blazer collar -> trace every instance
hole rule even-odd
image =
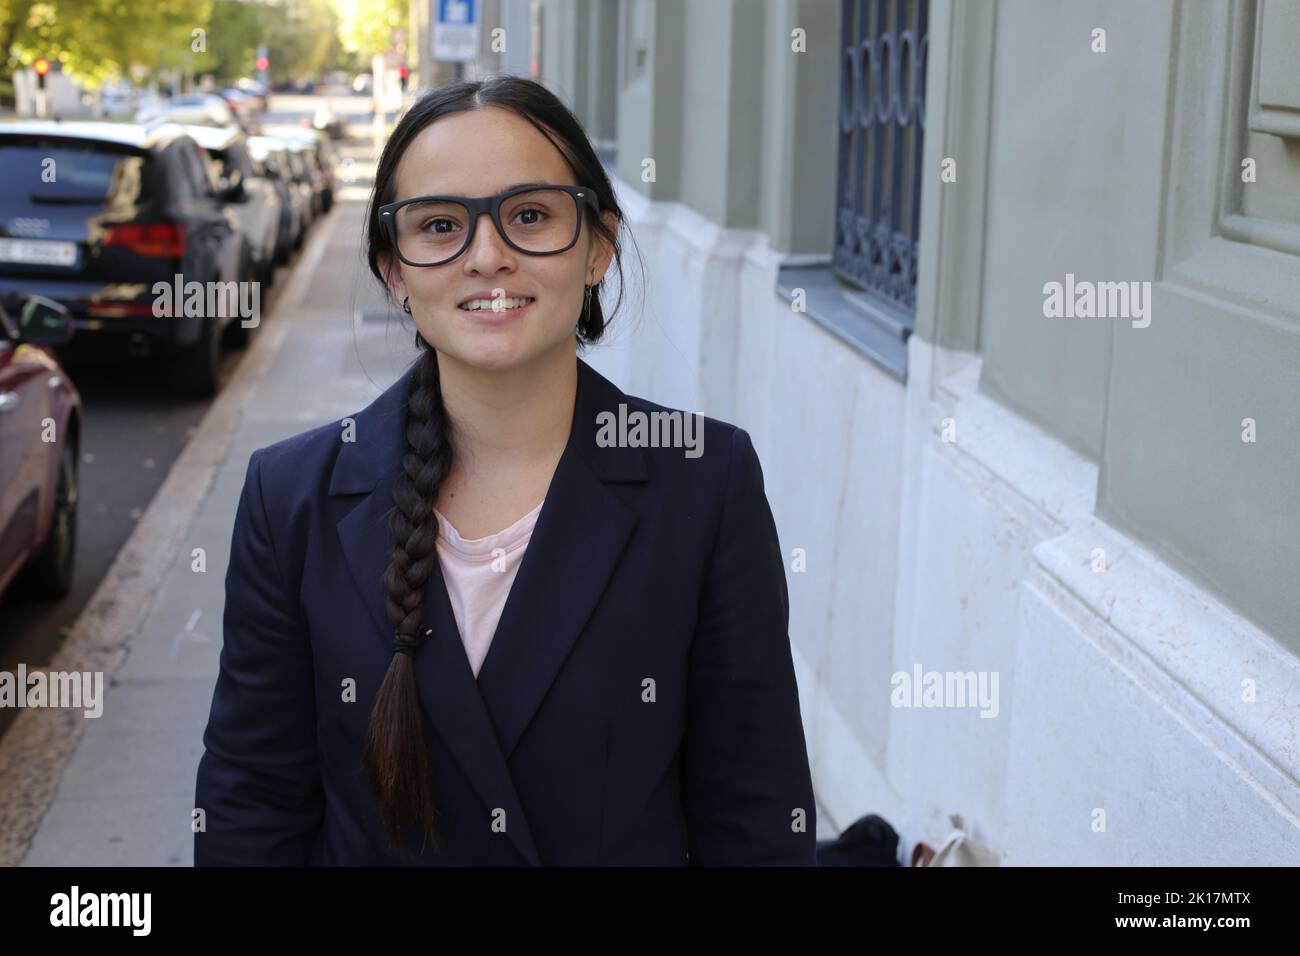
[[[456,625],[439,562],[435,561],[425,595],[425,627],[433,630],[413,659],[423,711],[490,810],[501,807],[506,813],[506,830],[529,863],[541,864],[507,763],[595,607],[637,524],[635,513],[607,486],[611,483],[647,481],[646,451],[636,447],[601,447],[596,443],[598,411],[617,412],[628,396],[579,358],[574,415],[569,436],[476,681]],[[393,505],[392,482],[404,450],[404,398],[414,366],[355,418],[355,441],[342,444],[328,487],[331,496],[366,495],[337,525],[345,560],[375,627],[359,639],[377,641],[391,654],[394,628],[386,616],[383,577],[392,549],[386,520]]]
[[[368,406],[354,416],[356,441],[344,443],[336,459],[329,488],[329,495],[343,495],[372,491],[380,481],[391,478],[399,465],[404,449],[403,429],[406,391],[415,372],[415,363]],[[580,456],[600,479],[614,481],[640,481],[646,478],[645,452],[637,447],[601,447],[597,445],[595,420],[598,412],[608,410],[617,414],[619,403],[629,403],[628,396],[584,361],[577,357],[578,377],[574,417],[564,455]]]

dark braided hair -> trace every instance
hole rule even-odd
[[[452,466],[450,426],[441,395],[437,353],[416,333],[421,350],[407,393],[405,427],[406,448],[393,487],[394,506],[388,526],[393,539],[392,558],[384,576],[387,612],[401,644],[420,644],[430,635],[422,630],[424,591],[435,569],[437,524],[433,509],[440,486]],[[545,86],[524,78],[499,74],[481,80],[449,84],[425,94],[403,115],[386,144],[379,163],[368,218],[368,260],[371,272],[389,289],[383,269],[396,258],[378,219],[378,207],[395,200],[395,170],[406,148],[421,131],[441,116],[491,106],[507,107],[530,122],[562,152],[578,183],[595,189],[601,210],[612,210],[621,224],[623,216],[609,179],[578,120]],[[401,848],[401,827],[409,822],[418,826],[436,850],[441,843],[412,654],[398,647],[381,686],[370,717],[363,759],[385,830],[393,846]],[[576,325],[577,348],[600,340],[607,324],[599,299],[600,283],[591,289],[589,308]],[[621,250],[617,232],[588,210],[588,226],[611,243],[620,276],[618,307],[623,297]]]

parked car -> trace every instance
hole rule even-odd
[[[344,139],[347,133],[342,118],[330,108],[328,104],[323,104],[316,110],[311,124],[312,128],[325,134],[332,140]]]
[[[251,121],[258,110],[257,99],[251,94],[235,87],[224,87],[217,91],[217,95],[221,96],[238,116],[246,123]]]
[[[247,135],[253,135],[261,132],[256,113],[255,100],[251,96],[235,88],[224,88],[214,91],[214,95],[219,96],[229,107],[234,117],[236,126]]]
[[[201,308],[192,307],[181,297],[188,283],[237,283],[245,242],[228,202],[234,193],[219,196],[208,174],[201,146],[178,125],[26,120],[0,124],[0,179],[7,187],[0,195],[0,291],[33,292],[63,303],[70,309],[77,333],[67,351],[101,359],[162,352],[170,382],[179,393],[206,396],[215,393],[223,329],[236,340],[248,336],[238,309],[226,308],[228,300],[204,295]],[[179,287],[156,315],[154,285],[159,282]]]
[[[277,131],[276,135],[291,143],[309,146],[311,155],[308,160],[314,174],[314,191],[319,197],[318,205],[322,212],[328,212],[332,206],[334,198],[334,191],[336,152],[328,136],[317,130],[287,127]]]
[[[78,392],[59,364],[51,347],[67,342],[72,334],[71,316],[61,304],[39,296],[13,294],[0,297],[0,594],[13,584],[27,594],[43,599],[58,599],[70,592],[75,564],[81,403]]]
[[[134,104],[134,114],[131,121],[143,111],[156,109],[166,104],[166,98],[154,89],[147,88],[139,91]]]
[[[306,221],[308,228],[313,224],[321,211],[322,201],[315,174],[309,164],[306,150],[297,143],[286,140],[284,154],[294,180],[305,193],[307,200],[307,210]]]
[[[139,98],[138,93],[130,84],[122,83],[104,85],[100,92],[98,115],[111,118],[124,118],[130,116],[138,108],[137,103]]]
[[[314,147],[311,143],[300,139],[291,139],[289,142],[291,151],[301,164],[304,170],[311,188],[314,218],[323,215],[326,210],[326,195],[328,186],[323,170],[319,167]]]
[[[136,113],[135,120],[139,123],[146,123],[164,121],[176,123],[227,127],[240,125],[239,120],[230,105],[220,96],[207,93],[193,93],[173,96],[156,105],[142,108]]]
[[[273,283],[281,216],[281,198],[274,183],[256,169],[244,135],[237,130],[187,125],[185,129],[206,152],[217,192],[228,197],[229,205],[246,240],[247,258],[240,271],[241,277],[256,280],[267,286]]]
[[[265,84],[250,78],[241,78],[235,82],[236,88],[254,98],[256,107],[259,112],[265,112],[269,107],[268,101],[269,91]]]
[[[281,217],[286,222],[290,237],[288,246],[282,248],[278,262],[287,262],[290,251],[301,247],[313,217],[311,184],[301,173],[301,161],[295,157],[286,141],[277,137],[259,136],[248,138],[249,149],[255,163],[260,163],[277,185],[285,211]]]

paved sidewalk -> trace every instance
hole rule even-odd
[[[255,448],[359,410],[397,377],[415,353],[409,318],[386,302],[362,255],[365,202],[360,188],[351,190],[313,234],[273,315],[265,316],[250,351],[210,410],[50,670],[104,670],[103,716],[93,720],[66,709],[25,710],[0,744],[0,865],[191,865],[192,859],[191,815],[197,766],[219,661],[225,577],[233,519],[249,455]],[[206,571],[194,571],[192,553],[199,547],[205,551]]]

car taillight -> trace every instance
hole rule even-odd
[[[133,316],[152,316],[154,311],[152,302],[125,302],[101,301],[90,303],[87,308],[88,316],[97,318]]]
[[[104,246],[125,247],[139,255],[154,258],[181,258],[184,253],[186,238],[185,225],[176,223],[130,223],[108,226],[100,243]]]

